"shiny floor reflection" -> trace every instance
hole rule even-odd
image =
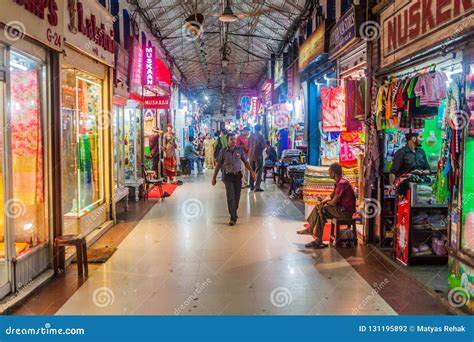
[[[97,315],[319,315],[327,314],[342,315],[379,315],[396,313],[378,294],[377,286],[384,286],[382,278],[379,284],[369,284],[332,248],[316,251],[308,251],[303,247],[310,237],[294,234],[301,227],[304,217],[293,204],[269,179],[264,187],[265,192],[257,194],[243,189],[237,226],[229,227],[224,188],[221,182],[214,189],[210,184],[210,171],[206,175],[184,178],[185,184],[176,190],[172,197],[157,203],[119,246],[118,250],[69,300],[57,313],[64,315],[86,314]]]

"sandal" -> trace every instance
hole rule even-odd
[[[312,235],[311,231],[308,229],[306,228],[302,230],[298,230],[297,233],[297,234],[304,235]]]

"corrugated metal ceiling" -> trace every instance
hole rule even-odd
[[[207,95],[211,101],[214,112],[220,112],[222,102],[226,105],[225,111],[234,111],[241,89],[253,89],[263,77],[267,62],[272,52],[276,52],[280,46],[283,38],[304,7],[305,0],[231,0],[232,11],[241,18],[234,23],[224,24],[217,19],[222,12],[225,4],[221,1],[169,0],[138,0],[133,3],[142,9],[147,18],[161,34],[163,44],[173,57],[188,81],[190,89],[201,96]],[[202,13],[204,17],[201,36],[192,39],[184,25],[186,18],[195,13]],[[225,44],[225,52],[229,61],[228,68],[222,68],[223,48]]]

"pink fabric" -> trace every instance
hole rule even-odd
[[[353,149],[352,145],[359,144],[359,133],[341,132],[340,141],[340,164],[343,166],[353,166],[357,165],[357,157],[355,152]]]
[[[31,204],[42,203],[44,199],[43,186],[43,154],[38,77],[36,69],[26,71],[14,69],[11,73],[11,105],[12,109],[11,128],[11,135],[13,170],[13,179],[14,197],[21,200],[26,204]]]
[[[323,132],[341,132],[344,124],[344,117],[345,113],[344,108],[344,92],[341,86],[328,88],[324,87],[320,88],[320,92],[322,103],[322,114]]]

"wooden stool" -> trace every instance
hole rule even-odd
[[[355,248],[357,245],[357,232],[356,223],[355,219],[332,219],[331,224],[330,245],[334,243],[336,247],[340,247],[344,243],[350,242]],[[341,226],[347,226],[341,237]],[[347,234],[351,234],[351,237],[347,238]]]
[[[276,183],[276,178],[275,165],[273,164],[269,165],[264,165],[263,176],[263,180],[265,183],[265,179],[266,181],[268,171],[270,171],[274,182]]]
[[[59,255],[58,268],[65,272],[65,246],[76,246],[76,257],[79,277],[82,277],[84,272],[87,277],[88,275],[87,245],[85,238],[80,235],[63,235],[55,238],[54,245],[55,255]]]

